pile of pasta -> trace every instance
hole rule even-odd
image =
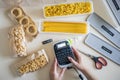
[[[13,27],[12,27],[9,33],[10,41],[11,46],[9,47],[12,47],[12,52],[15,54],[13,55],[17,57],[18,56],[24,57],[22,56],[27,56],[26,49],[26,43],[24,29],[23,31],[22,25],[18,25]]]
[[[20,75],[20,76],[30,72],[38,71],[37,70],[42,68],[46,65],[47,65],[49,61],[45,51],[46,50],[42,49],[41,50],[37,52],[30,55],[26,58],[15,65],[15,70],[17,70],[17,74]]]
[[[60,16],[72,15],[79,14],[84,14],[91,13],[93,10],[92,6],[92,2],[88,1],[90,2],[82,2],[68,3],[54,5],[46,6],[44,8],[44,16],[47,17]]]
[[[13,7],[11,10],[10,8],[10,12],[9,16],[18,24],[16,25],[15,26],[10,28],[9,34],[10,44],[11,45],[10,48],[12,48],[12,53],[14,53],[14,56],[17,57],[25,57],[25,59],[24,60],[19,62],[16,65],[15,63],[15,68],[13,67],[19,75],[23,75],[30,72],[33,72],[43,67],[48,64],[49,60],[48,62],[48,58],[44,49],[40,50],[40,51],[30,54],[27,53],[27,45],[26,47],[27,42],[26,37],[31,37],[33,38],[37,36],[38,34],[38,29],[34,21],[27,15],[26,14],[23,9],[19,6],[17,6]]]

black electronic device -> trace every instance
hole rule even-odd
[[[71,47],[69,41],[65,40],[64,41],[56,42],[54,45],[54,50],[56,58],[57,58],[58,64],[60,67],[65,67],[72,66],[72,64],[68,59],[69,56],[73,58],[74,59],[75,59],[72,48]]]

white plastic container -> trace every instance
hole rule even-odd
[[[76,2],[70,2],[55,4],[50,4],[43,7],[43,13],[45,18],[62,17],[68,16],[81,15],[90,14],[94,12],[93,3],[92,1],[76,1],[78,2],[74,1]],[[88,10],[87,9],[89,5],[90,4],[90,11],[87,12],[85,11],[84,10]],[[82,11],[82,9],[83,10],[83,14]],[[78,5],[79,3],[79,7]],[[86,5],[87,3],[88,5]],[[65,9],[67,10],[64,10]]]

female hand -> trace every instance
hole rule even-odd
[[[69,62],[72,62],[74,66],[78,68],[80,70],[84,70],[83,64],[82,63],[80,54],[79,54],[75,48],[71,48],[73,49],[73,52],[76,58],[76,62],[73,58],[69,57],[67,58],[71,61]]]
[[[73,64],[77,69],[78,67],[78,70],[82,71],[82,72],[86,77],[88,80],[98,80],[93,74],[92,76],[92,72],[91,74],[89,70],[86,70],[88,69],[84,67],[82,62],[80,54],[78,53],[76,49],[73,48],[73,52],[76,58],[76,62],[73,58],[69,57],[67,58],[69,59],[72,64],[73,62]]]
[[[50,72],[50,80],[62,80],[64,73],[66,69],[67,68],[62,68],[61,70],[61,67],[59,72],[58,67],[59,69],[58,64],[56,59],[55,59],[51,67]]]

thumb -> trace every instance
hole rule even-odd
[[[79,69],[79,63],[74,60],[73,58],[69,57],[68,58],[71,63],[73,63],[73,65]]]

